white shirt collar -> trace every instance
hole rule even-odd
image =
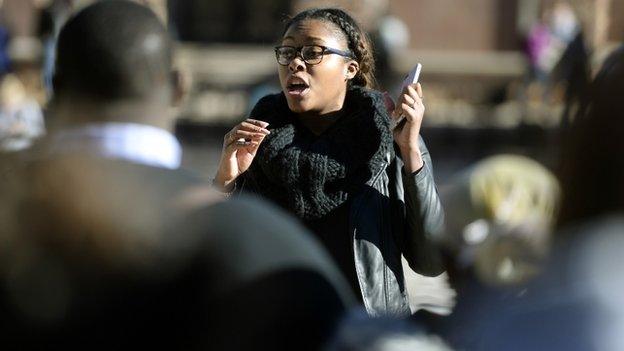
[[[48,150],[53,154],[74,153],[87,153],[107,158],[124,160],[135,163],[151,166],[172,169],[176,169],[180,167],[182,155],[182,149],[176,138],[168,131],[152,126],[130,123],[108,122],[110,123],[94,123],[72,128],[64,129],[52,133]]]

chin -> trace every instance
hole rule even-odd
[[[287,99],[287,103],[290,110],[295,113],[302,113],[307,112],[311,110],[311,106],[305,101],[294,101],[290,99]]]

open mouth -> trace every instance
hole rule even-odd
[[[290,82],[287,86],[287,92],[289,95],[296,96],[302,96],[306,94],[309,90],[309,85],[302,81],[296,81]]]

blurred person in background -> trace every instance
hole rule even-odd
[[[280,45],[275,50],[282,93],[266,96],[257,103],[249,118],[237,125],[224,136],[222,155],[214,184],[225,193],[240,191],[255,193],[273,201],[300,219],[326,247],[371,315],[393,315],[404,316],[410,313],[401,263],[402,254],[413,270],[424,275],[438,276],[443,270],[435,239],[443,231],[443,212],[435,186],[431,159],[420,133],[424,109],[421,86],[417,84],[405,87],[392,116],[383,94],[375,90],[374,61],[369,40],[352,17],[341,9],[306,9],[286,23]],[[406,124],[390,131],[390,119],[406,116]]]
[[[563,189],[563,201],[557,226],[563,227],[594,218],[604,214],[621,211],[624,207],[624,187],[620,186],[624,175],[624,165],[618,156],[623,146],[620,138],[624,131],[624,125],[621,121],[624,117],[624,110],[619,93],[624,85],[624,50],[622,45],[607,58],[592,84],[590,93],[582,99],[582,105],[574,121],[573,127],[566,135],[560,170]]]
[[[490,321],[484,350],[602,350],[621,350],[624,346],[624,282],[621,272],[624,243],[622,234],[624,230],[624,188],[622,184],[624,165],[619,156],[624,150],[624,107],[620,97],[624,87],[624,46],[620,46],[606,61],[581,101],[581,106],[566,136],[562,156],[560,174],[562,194],[561,207],[557,221],[557,231],[553,234],[552,254],[544,271],[529,289],[529,294],[523,301],[511,304]]]
[[[177,80],[171,64],[172,45],[165,27],[149,9],[130,1],[110,0],[91,5],[70,19],[60,32],[54,82],[54,99],[49,107],[59,124],[3,180],[0,207],[0,318],[3,349],[77,348],[102,349],[168,348],[201,349],[318,349],[331,334],[339,318],[354,300],[344,279],[318,244],[292,219],[260,200],[242,197],[227,201],[200,179],[179,168],[180,146],[166,128],[171,122],[170,107],[178,97]]]
[[[526,39],[526,47],[527,53],[531,67],[531,78],[537,80],[539,83],[546,84],[551,70],[554,65],[557,58],[555,45],[553,45],[553,36],[548,22],[550,13],[549,11],[543,11],[539,19],[534,23],[529,32]]]
[[[443,246],[450,285],[457,291],[456,304],[450,316],[442,317],[420,311],[413,319],[429,327],[432,332],[442,336],[455,349],[479,349],[478,344],[483,341],[482,321],[487,321],[499,308],[524,297],[527,287],[538,274],[547,258],[550,235],[553,228],[560,195],[559,185],[555,175],[536,161],[520,155],[500,154],[483,159],[457,175],[440,191],[446,212],[446,234]]]
[[[559,42],[563,44],[556,66],[553,67],[552,76],[553,83],[560,83],[564,89],[564,110],[561,119],[561,124],[563,128],[567,128],[575,115],[577,110],[581,104],[580,100],[587,96],[588,92],[587,90],[591,80],[591,65],[592,47],[585,34],[579,20],[572,7],[568,1],[559,1],[555,3],[553,11],[552,30],[553,36]]]
[[[17,76],[13,74],[8,74],[0,78],[0,152],[11,152],[23,150],[31,146],[34,141],[45,133],[44,117],[40,107],[37,101],[27,95],[24,86]]]
[[[526,49],[531,67],[531,74],[532,84],[528,87],[533,96],[544,102],[550,101],[554,89],[558,88],[556,83],[573,83],[580,78],[572,75],[581,72],[571,72],[573,61],[584,58],[579,51],[577,42],[581,33],[579,21],[571,5],[565,0],[559,0],[551,3],[542,1],[540,12],[536,21],[530,29],[526,39]]]
[[[57,54],[53,80],[54,94],[49,104],[49,114],[54,121],[49,137],[44,140],[39,150],[54,155],[81,153],[103,158],[116,159],[167,169],[180,168],[182,148],[171,132],[174,108],[182,94],[177,72],[172,69],[173,52],[172,43],[164,26],[149,9],[122,1],[115,1],[111,4],[93,6],[65,26],[58,39]],[[132,23],[129,18],[133,13],[143,20]],[[134,35],[126,35],[123,31],[129,31]],[[107,27],[115,27],[115,32]]]

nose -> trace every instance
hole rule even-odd
[[[290,63],[289,66],[289,70],[294,73],[295,72],[299,71],[303,71],[305,68],[305,63],[301,57],[299,56],[301,55],[297,55]]]

